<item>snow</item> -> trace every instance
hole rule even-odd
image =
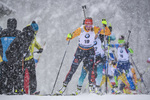
[[[83,95],[73,96],[31,96],[27,95],[19,96],[6,96],[4,95],[0,96],[0,100],[148,100],[150,99],[150,95],[107,95],[99,96],[95,94],[88,94],[90,95],[86,94],[81,94]]]
[[[149,26],[150,23],[149,0],[89,0],[73,0],[1,0],[6,6],[15,11],[15,14],[14,14],[0,18],[0,25],[4,29],[7,27],[6,22],[9,17],[14,17],[18,20],[18,25],[17,29],[22,30],[24,27],[32,22],[32,20],[36,20],[39,25],[39,31],[37,35],[37,40],[42,46],[46,40],[46,45],[36,69],[37,73],[37,90],[40,90],[42,94],[50,93],[53,87],[54,83],[64,52],[67,45],[66,37],[68,33],[73,32],[77,28],[81,26],[84,18],[82,8],[81,6],[87,5],[86,15],[94,19],[94,25],[102,27],[101,22],[102,17],[108,19],[108,23],[112,23],[113,31],[117,38],[122,35],[128,36],[128,30],[132,31],[129,41],[131,47],[134,51],[133,59],[134,59],[137,65],[139,70],[142,74],[149,65],[146,61],[150,54],[149,49],[150,51],[150,36],[149,34],[150,30]],[[27,95],[19,96],[6,96],[4,95],[0,96],[0,100],[36,100],[34,99],[41,100],[68,100],[72,99],[81,100],[79,99],[90,100],[94,99],[97,100],[125,100],[129,99],[134,100],[148,100],[150,97],[149,95],[108,95],[98,96],[94,94],[83,94],[78,96],[31,96]],[[77,45],[77,39],[75,39],[70,42],[65,59],[64,60],[63,64],[54,92],[61,87],[66,75],[70,68]],[[76,88],[79,76],[80,76],[82,63],[81,63],[68,86],[67,93],[73,92]],[[149,90],[150,84],[150,73],[147,72],[143,77]],[[83,85],[83,91],[88,82],[87,77],[86,78]],[[142,85],[142,90],[146,89]],[[39,57],[38,53],[35,58]]]

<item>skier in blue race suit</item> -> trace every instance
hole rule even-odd
[[[128,43],[125,43],[124,37],[125,36],[121,35],[118,40],[118,43],[120,44],[110,44],[110,47],[116,47],[118,55],[118,57],[117,62],[118,60],[117,66],[117,70],[115,72],[115,79],[116,83],[119,77],[124,77],[124,80],[122,80],[125,84],[130,86],[130,89],[134,91],[135,89],[135,88],[132,78],[128,73],[129,73],[130,66],[129,57],[130,53],[132,53],[132,49],[128,47]],[[116,88],[116,91],[118,91],[118,88]],[[126,82],[126,78],[127,80],[129,82]],[[117,85],[118,87],[118,82]]]

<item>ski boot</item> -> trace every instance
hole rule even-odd
[[[116,93],[114,94],[121,94],[122,92],[118,89],[117,85],[114,89],[113,87],[113,91]]]
[[[15,89],[14,94],[17,95],[21,95],[25,94],[25,93],[24,89]]]
[[[115,94],[115,93],[114,89],[111,89],[111,94]]]
[[[77,86],[77,90],[73,93],[72,94],[72,95],[76,95],[80,94],[82,86]]]
[[[30,95],[39,95],[40,93],[40,91],[35,91],[35,92]]]
[[[67,84],[63,84],[63,86],[57,91],[56,92],[54,95],[62,95],[65,91],[67,87]]]
[[[132,92],[130,93],[136,95],[137,93],[137,91],[135,90],[129,90]]]
[[[98,95],[102,95],[101,89],[100,86],[96,86],[95,89],[95,93]]]
[[[89,93],[94,93],[93,84],[89,84]]]

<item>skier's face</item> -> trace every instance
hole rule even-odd
[[[92,29],[92,25],[90,24],[85,24],[85,27],[87,31],[90,31]]]

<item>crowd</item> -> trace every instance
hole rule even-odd
[[[42,53],[43,49],[36,40],[36,35],[39,29],[39,28],[38,24],[34,21],[32,21],[32,23],[26,26],[22,29],[22,31],[16,29],[17,27],[17,20],[14,18],[9,18],[7,21],[7,27],[6,29],[2,29],[0,26],[0,56],[1,60],[0,67],[0,94],[23,94],[27,91],[24,91],[24,84],[25,70],[28,69],[29,75],[29,82],[30,94],[34,94],[38,91],[36,91],[37,85],[36,76],[35,63],[33,54],[34,50],[34,46],[35,47],[39,50],[38,53]]]

